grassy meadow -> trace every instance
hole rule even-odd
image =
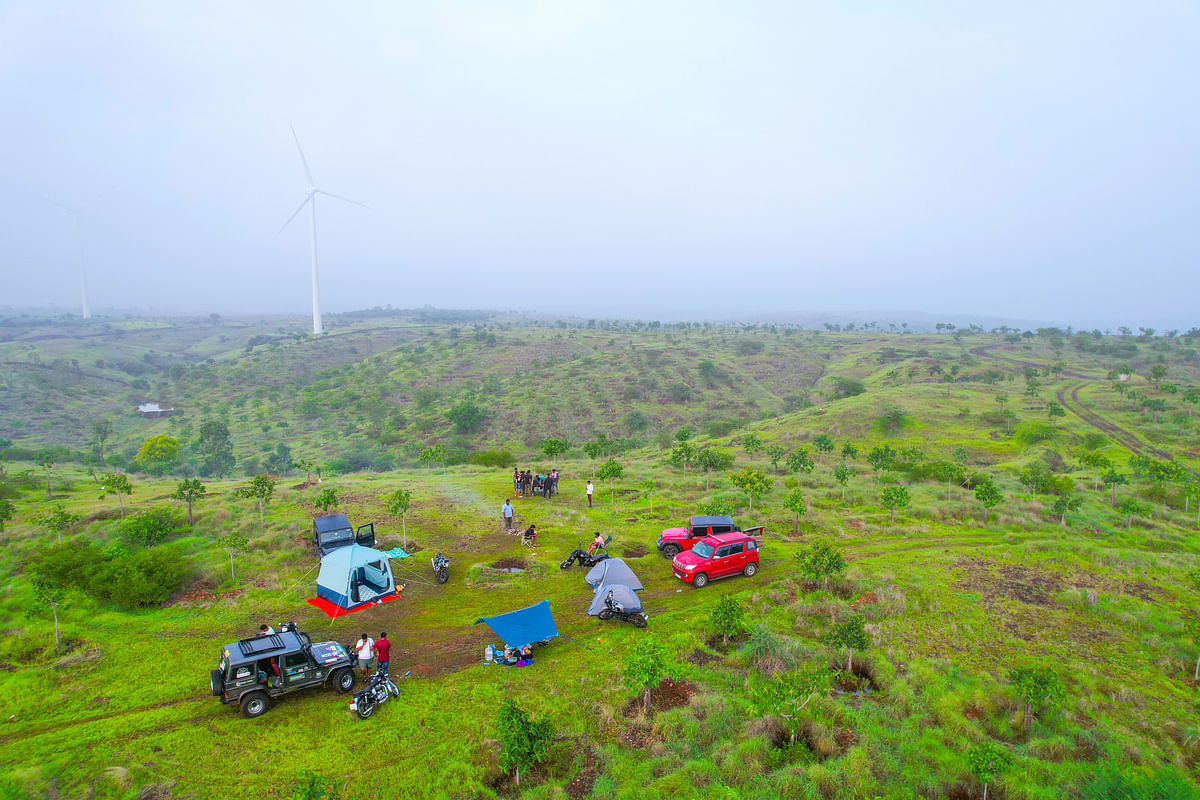
[[[987,788],[992,798],[1197,797],[1197,591],[1197,440],[1189,389],[1200,384],[1195,338],[1058,331],[918,333],[621,324],[433,311],[332,316],[324,338],[304,336],[302,319],[58,321],[10,317],[0,329],[0,495],[13,509],[0,537],[0,798],[320,797],[299,787],[311,772],[334,798],[982,798],[984,788],[968,754],[990,742],[1008,757]],[[207,694],[222,644],[290,619],[319,641],[388,631],[401,694],[363,722],[333,690],[312,689],[283,698],[253,721]],[[393,564],[404,598],[332,621],[312,607],[317,562],[307,544],[319,492],[333,487],[352,523],[373,522],[384,548],[407,540],[414,555]],[[766,525],[760,572],[695,588],[676,580],[653,546],[659,532],[712,504],[726,504],[741,525]],[[37,565],[72,548],[120,561],[151,549],[184,565],[178,587],[161,603],[125,605],[74,585],[55,585],[60,643]],[[648,630],[588,617],[585,570],[558,563],[599,529],[643,580]],[[527,669],[484,665],[483,646],[498,640],[475,619],[549,599],[561,634]],[[496,716],[506,697],[554,727],[546,758],[516,784],[500,765]],[[562,469],[559,497],[516,499],[517,522],[543,531],[532,550],[500,529],[499,505],[512,494],[511,467],[550,468]],[[194,517],[148,549],[129,534],[138,512],[168,508],[182,524],[185,505],[169,497],[183,477],[206,484]],[[816,663],[828,676],[791,721],[763,709],[760,688]],[[623,677],[637,645],[648,638],[663,643],[669,662],[650,714]],[[205,475],[200,430],[211,419],[226,425],[236,463],[226,476]],[[1062,689],[1027,717],[1012,671],[1047,667]],[[818,542],[840,550],[847,566],[826,584],[802,576],[796,557]],[[711,447],[733,456],[732,468],[708,472],[678,459],[681,428],[696,451]],[[870,645],[854,650],[852,675],[828,631],[861,616]],[[160,434],[181,442],[175,462],[151,471],[135,457],[144,440]],[[711,616],[724,597],[746,609],[745,627],[724,645]],[[264,512],[236,490],[261,471],[279,479]],[[583,484],[608,457],[625,469],[615,481],[599,481],[589,510]],[[764,473],[769,489],[752,501],[732,479],[744,467]],[[428,558],[438,550],[452,557],[450,582],[434,584]],[[170,418],[140,419],[132,409],[149,400],[181,409]],[[129,476],[131,495],[104,493],[97,480],[114,472]],[[389,513],[385,498],[400,488],[413,493],[405,519]],[[1112,506],[1113,488],[1097,481],[1099,455],[1123,478]],[[553,460],[539,452],[546,437],[565,437],[573,447]],[[975,491],[990,478],[1004,499],[987,511]],[[892,511],[880,499],[886,488],[904,487],[910,500]],[[232,564],[219,539],[232,532],[246,537]],[[312,483],[278,453],[313,461]],[[955,480],[934,478],[935,461],[959,465]],[[805,504],[799,522],[783,501],[797,489]],[[788,456],[806,451],[812,471],[788,469]],[[886,446],[893,455],[878,470],[867,457]],[[1051,508],[1063,496],[1078,501],[1063,517]],[[468,426],[453,421],[465,406],[479,410]],[[77,517],[56,531],[55,510]],[[583,447],[604,435],[595,459]],[[494,566],[524,561],[520,574]],[[421,460],[437,444],[445,456]]]

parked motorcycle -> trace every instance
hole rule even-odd
[[[613,598],[611,591],[605,599],[605,608],[598,612],[597,617],[602,620],[615,619],[629,622],[640,629],[648,626],[648,616],[640,609],[633,611],[624,610]]]
[[[590,553],[579,545],[576,548],[560,565],[560,569],[566,569],[577,563],[580,566],[589,568],[611,557],[606,551],[601,550],[594,554]]]
[[[395,683],[381,670],[377,670],[364,688],[355,693],[350,703],[350,709],[356,713],[360,719],[366,719],[373,715],[378,706],[386,702],[390,696],[399,697],[399,690]],[[405,673],[406,677],[411,671]]]
[[[436,583],[443,584],[447,582],[449,575],[448,569],[451,561],[441,553],[439,551],[435,557],[431,558],[431,562],[435,575]]]

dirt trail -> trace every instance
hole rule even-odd
[[[1056,390],[1056,399],[1065,408],[1069,410],[1086,423],[1107,435],[1131,451],[1139,455],[1172,461],[1172,454],[1148,444],[1135,434],[1119,426],[1098,414],[1087,409],[1079,399],[1078,392],[1083,384],[1075,384]],[[995,355],[989,351],[1001,345],[994,344],[973,348],[970,352],[975,355],[1023,366],[1045,369],[1044,364]],[[1098,378],[1071,371],[1064,370],[1061,375],[1091,382]]]

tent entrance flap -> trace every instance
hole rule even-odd
[[[511,648],[523,647],[539,641],[559,636],[550,608],[548,599],[534,605],[491,617],[480,617],[474,624],[486,624]]]

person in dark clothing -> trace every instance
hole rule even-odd
[[[381,632],[380,637],[374,643],[373,650],[377,659],[377,671],[382,672],[385,676],[388,675],[388,671],[390,659],[390,650],[391,644],[387,637],[386,632]]]
[[[552,481],[551,476],[547,475],[542,478],[542,495],[544,499],[548,499],[552,493]]]

